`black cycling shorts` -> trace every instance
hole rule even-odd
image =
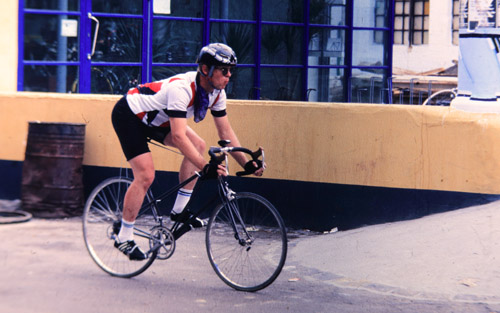
[[[170,127],[150,127],[144,124],[131,110],[127,102],[126,97],[122,97],[116,104],[112,112],[112,123],[115,131],[118,137],[123,151],[128,161],[137,156],[144,153],[150,152],[148,145],[148,138],[149,138],[163,144],[165,138],[170,131]]]

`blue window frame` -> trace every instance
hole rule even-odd
[[[196,56],[202,46],[215,41],[225,42],[235,50],[239,60],[239,66],[227,88],[228,98],[245,99],[295,100],[353,102],[386,102],[389,92],[383,97],[383,90],[388,90],[392,71],[392,56],[394,5],[392,0],[249,0],[244,2],[233,0],[205,0],[185,2],[171,0],[168,14],[155,12],[153,0],[49,0],[41,2],[34,0],[19,0],[19,46],[18,91],[48,91],[52,92],[122,94],[136,84],[164,78],[180,72],[196,69]]]

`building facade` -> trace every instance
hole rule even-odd
[[[458,43],[460,0],[433,1],[429,0],[394,0],[395,6],[393,59],[394,74],[407,72],[424,73],[452,67],[458,59],[459,48]]]
[[[375,79],[382,85],[392,73],[393,0],[254,0],[242,1],[224,0],[19,0],[19,24],[17,90],[76,93],[122,94],[135,84],[164,78],[183,71],[194,70],[197,53],[202,46],[210,42],[224,42],[235,49],[240,65],[227,88],[228,98],[241,99],[292,100],[331,102],[351,102],[358,89],[368,86],[370,79]]]

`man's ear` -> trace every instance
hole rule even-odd
[[[205,64],[201,64],[201,69],[202,73],[204,76],[208,76],[209,70],[208,66]]]

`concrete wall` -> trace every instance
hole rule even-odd
[[[500,142],[500,115],[490,114],[467,113],[447,107],[441,107],[355,104],[297,103],[238,101],[229,101],[228,110],[231,121],[243,145],[253,149],[261,145],[265,148],[268,167],[265,178],[297,181],[397,188],[453,191],[495,194],[500,192],[500,146],[494,143]],[[0,97],[0,160],[23,161],[29,121],[83,123],[87,124],[84,165],[119,167],[126,164],[110,121],[110,112],[118,96],[69,95],[38,93],[3,93]],[[153,147],[156,167],[164,171],[177,171],[181,158],[176,154]],[[209,120],[192,127],[206,139],[208,145],[216,145],[217,138],[213,125]],[[232,172],[237,170],[236,166],[232,166]]]

